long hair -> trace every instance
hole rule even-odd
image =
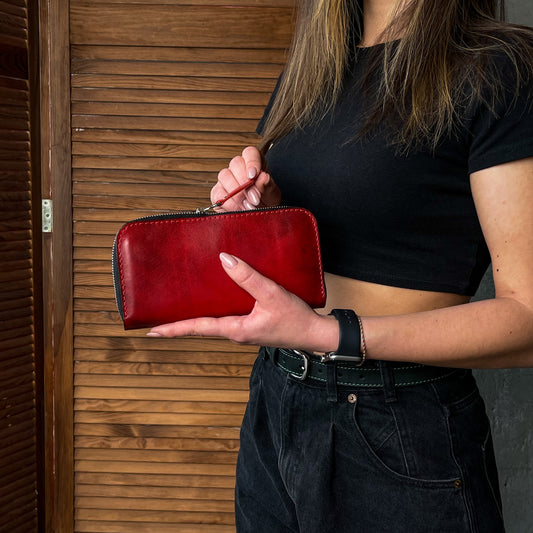
[[[515,71],[516,88],[533,78],[533,30],[525,26],[504,23],[504,0],[397,0],[389,22],[379,40],[386,43],[369,61],[366,78],[372,77],[376,71],[382,72],[378,86],[373,88],[373,98],[366,114],[366,123],[358,136],[371,130],[384,119],[394,117],[399,125],[395,142],[406,149],[420,142],[434,148],[443,135],[451,133],[460,121],[460,109],[466,101],[480,100],[492,110],[504,86],[504,80],[495,60],[503,54],[508,55]],[[260,147],[264,154],[270,144],[293,129],[318,119],[334,104],[339,94],[350,56],[363,35],[363,0],[300,0],[294,38],[276,97],[264,127]]]

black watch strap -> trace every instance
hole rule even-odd
[[[360,324],[357,315],[353,310],[347,309],[333,309],[330,314],[336,318],[339,324],[340,335],[338,349],[328,356],[333,359],[337,356],[346,356],[353,358],[357,361],[357,357],[362,359],[361,348],[361,337]]]

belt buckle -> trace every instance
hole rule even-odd
[[[300,351],[293,349],[292,351],[296,354],[302,357],[303,361],[303,373],[300,375],[291,372],[289,375],[292,377],[301,381],[303,381],[307,378],[309,366],[310,357],[309,356],[306,352]]]

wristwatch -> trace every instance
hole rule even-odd
[[[363,364],[365,360],[365,350],[361,350],[362,342],[361,322],[355,311],[348,309],[333,309],[329,314],[334,316],[337,320],[339,324],[339,345],[335,351],[321,355],[321,362],[334,361],[347,361],[355,363],[359,366]]]

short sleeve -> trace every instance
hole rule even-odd
[[[495,107],[492,111],[486,104],[480,103],[474,113],[470,127],[471,141],[468,162],[469,173],[505,163],[533,156],[533,89],[531,80],[527,83],[522,83],[517,92],[516,87],[516,73],[509,59],[502,59],[501,68],[503,87],[496,101]]]

